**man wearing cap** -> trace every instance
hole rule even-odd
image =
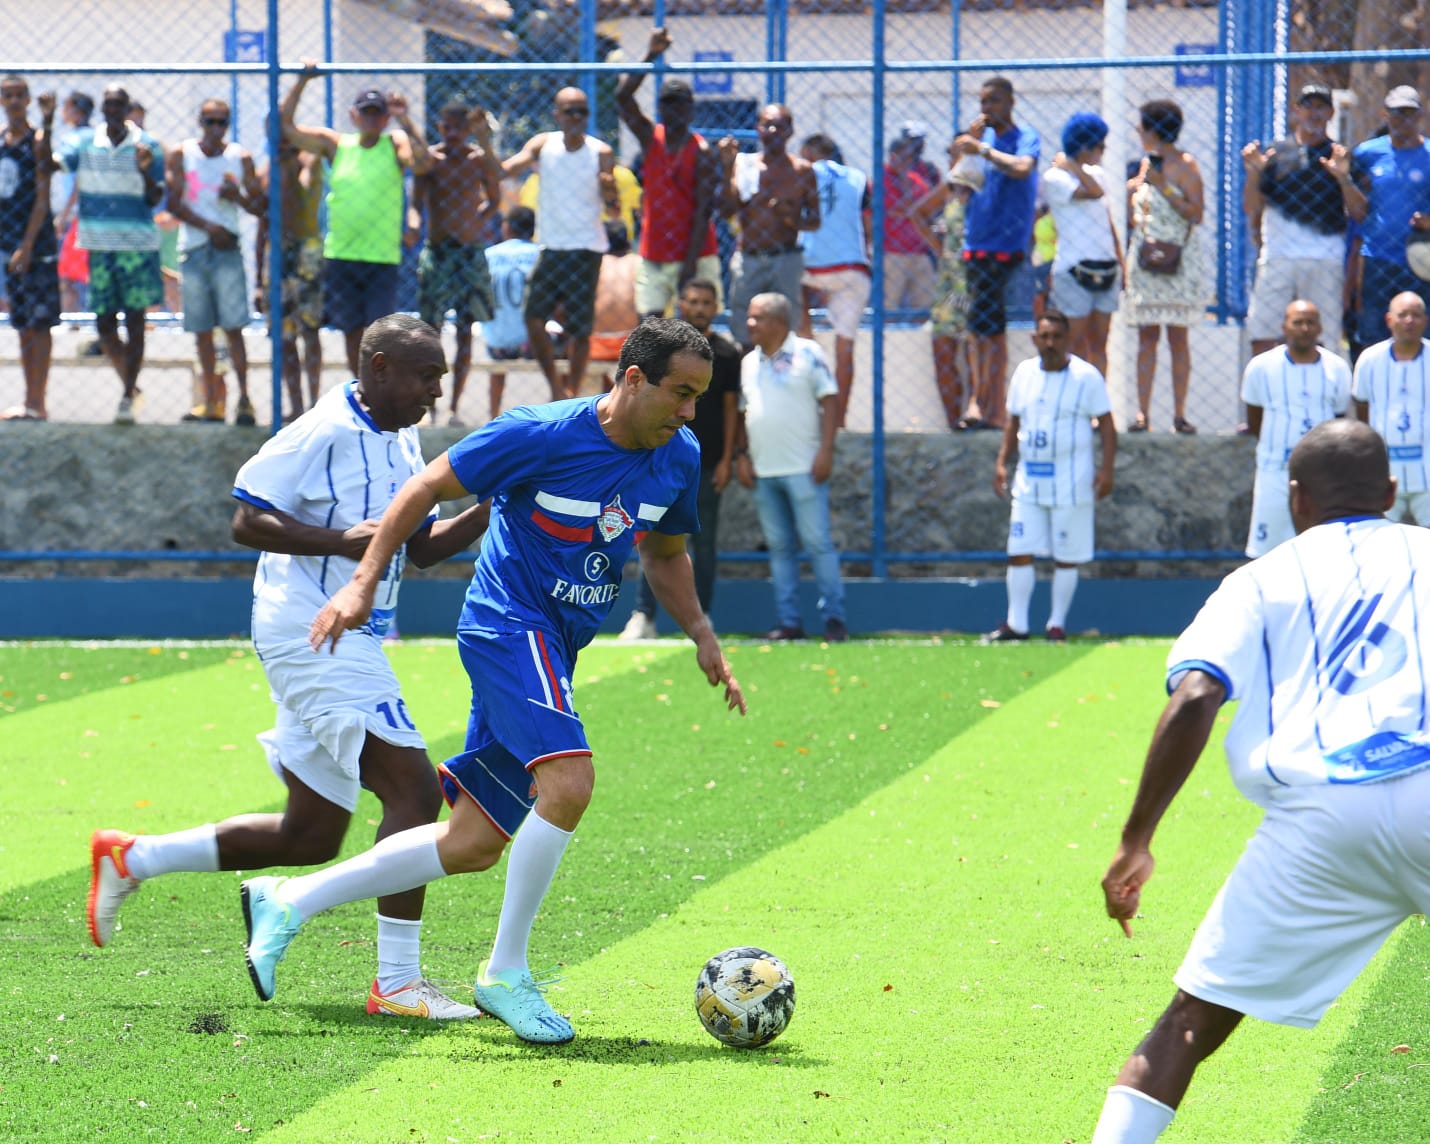
[[[972,196],[967,209],[963,255],[968,271],[968,330],[973,334],[971,361],[974,394],[980,417],[968,419],[969,425],[1001,430],[1005,416],[1007,357],[1005,295],[1009,281],[1028,250],[1032,236],[1040,142],[1037,131],[1014,123],[1015,94],[1012,83],[1003,76],[993,76],[980,88],[980,113],[954,143],[963,154],[982,156],[987,169],[983,187]]]
[[[912,151],[911,168],[930,188],[937,186],[943,177],[943,172],[923,155],[929,131],[928,125],[918,120],[903,121],[897,139],[910,145]]]
[[[645,156],[642,170],[644,197],[636,286],[636,305],[640,315],[663,315],[685,283],[697,277],[718,285],[721,276],[716,236],[712,216],[720,174],[718,155],[700,134],[691,130],[695,103],[691,85],[681,80],[664,80],[657,99],[660,124],[653,124],[634,98],[645,77],[645,72],[624,75],[614,94],[621,120],[635,136]],[[673,41],[666,29],[653,28],[644,62],[651,63],[669,49]]]
[[[1265,353],[1276,345],[1285,308],[1297,298],[1314,302],[1322,314],[1338,314],[1342,308],[1347,217],[1364,218],[1365,198],[1357,183],[1363,176],[1349,150],[1327,138],[1326,127],[1334,111],[1331,89],[1320,82],[1303,85],[1293,112],[1294,133],[1263,150],[1259,140],[1250,141],[1241,151],[1245,174],[1242,201],[1253,239],[1259,249],[1255,284],[1247,320],[1253,354]],[[1325,329],[1336,331],[1339,324],[1331,322]]]
[[[324,244],[326,324],[343,331],[350,371],[358,376],[358,352],[364,330],[372,322],[394,310],[404,224],[404,172],[424,175],[432,164],[423,136],[410,118],[405,97],[369,87],[358,92],[349,117],[355,130],[344,134],[327,127],[295,125],[294,117],[306,84],[319,73],[316,61],[304,60],[304,70],[281,104],[280,119],[285,138],[297,147],[325,158],[330,166],[327,197],[328,231]],[[386,131],[394,116],[402,128]]]
[[[1430,283],[1414,275],[1407,264],[1406,245],[1413,232],[1430,232],[1430,149],[1419,129],[1422,101],[1415,88],[1405,85],[1393,88],[1383,101],[1388,134],[1362,142],[1354,151],[1355,160],[1367,174],[1366,207],[1363,225],[1359,285],[1360,303],[1360,339],[1365,345],[1380,340],[1384,330],[1382,316],[1388,311],[1391,298],[1400,293],[1411,290],[1430,302]]]
[[[891,144],[883,175],[883,188],[885,211],[883,277],[883,302],[886,310],[924,310],[933,301],[934,267],[927,245],[912,215],[914,205],[922,200],[932,187],[914,168],[920,145],[918,141],[901,135]]]

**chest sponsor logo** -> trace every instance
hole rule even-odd
[[[612,502],[603,508],[597,520],[597,528],[606,543],[612,543],[625,531],[634,527],[634,520],[622,505],[619,494]]]
[[[597,552],[591,552],[586,556],[583,567],[584,574],[588,580],[594,583],[603,579],[610,566],[610,558],[603,553]]]

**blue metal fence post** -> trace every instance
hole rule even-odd
[[[1245,278],[1247,238],[1234,202],[1239,205],[1238,167],[1227,160],[1225,146],[1220,157],[1219,188],[1217,208],[1221,226],[1221,247],[1227,256],[1214,258],[1218,322],[1224,325],[1231,316],[1244,316],[1246,311]],[[1218,121],[1223,127],[1227,138],[1237,138],[1239,131],[1238,95],[1242,86],[1241,75],[1223,66],[1216,71]],[[1223,0],[1218,16],[1218,53],[1234,51],[1244,27],[1235,10],[1236,0]]]
[[[871,573],[878,578],[887,576],[888,566],[884,515],[886,475],[884,400],[885,317],[883,299],[884,238],[886,218],[883,176],[885,95],[886,0],[872,0],[872,157],[870,179],[872,187],[872,271],[871,294],[874,319],[871,334],[871,375],[872,425],[871,458]]]
[[[962,74],[959,70],[952,72],[950,120],[955,133],[962,130],[966,121],[961,114],[961,88]],[[961,13],[963,0],[951,0],[950,8],[951,16],[950,58],[956,61],[960,59],[961,30]]]
[[[580,12],[579,38],[578,53],[580,62],[591,63],[596,62],[596,0],[582,0]],[[595,128],[594,116],[597,105],[597,75],[591,71],[586,71],[581,75],[580,86],[585,92],[592,114],[591,127]]]
[[[775,42],[775,59],[784,63],[788,58],[788,0],[768,0],[776,15]],[[775,77],[775,102],[786,103],[787,75],[781,71]]]
[[[325,62],[332,62],[334,53],[334,28],[332,7],[335,0],[323,0],[323,58]],[[325,117],[325,125],[331,129],[335,123],[334,90],[334,80],[331,73],[326,76],[324,81]]]
[[[230,94],[231,138],[235,140],[239,139],[240,122],[239,76],[234,72],[230,77]],[[238,20],[238,0],[230,0],[229,9],[229,25],[233,40],[237,44],[239,27]]]
[[[277,113],[267,115],[266,129],[268,156],[269,188],[266,218],[263,223],[268,229],[268,321],[271,352],[272,430],[276,435],[283,423],[282,281],[283,273],[281,172],[278,159],[281,125]],[[269,108],[277,110],[280,100],[279,0],[267,0],[268,39],[267,82]]]

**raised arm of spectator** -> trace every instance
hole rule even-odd
[[[736,159],[739,153],[739,142],[732,136],[725,136],[718,143],[718,156],[721,167],[719,209],[722,216],[731,217],[738,212],[740,205],[739,197],[735,182]]]
[[[241,159],[242,174],[238,197],[234,200],[246,212],[260,221],[266,219],[267,207],[267,194],[258,178],[255,164],[251,154],[244,150]]]
[[[1253,140],[1241,149],[1241,155],[1244,171],[1242,195],[1242,208],[1246,217],[1252,242],[1259,248],[1261,241],[1261,220],[1266,200],[1261,187],[1261,181],[1268,165],[1274,154],[1274,148],[1263,152],[1259,140]]]
[[[615,91],[615,98],[619,115],[622,121],[635,136],[643,149],[650,147],[654,132],[654,125],[639,106],[635,96],[646,77],[644,71],[623,75]],[[652,63],[671,46],[672,38],[663,26],[652,29],[644,62]]]
[[[1358,222],[1363,222],[1368,212],[1368,198],[1356,180],[1357,169],[1350,151],[1337,142],[1332,147],[1331,155],[1320,160],[1322,167],[1334,176],[1340,189],[1346,214]]]
[[[1072,199],[1083,200],[1097,199],[1105,196],[1102,185],[1084,166],[1060,151],[1053,159],[1052,166],[1070,174],[1079,182],[1072,194]]]
[[[1194,158],[1183,152],[1177,179],[1169,178],[1164,170],[1148,165],[1145,158],[1141,178],[1160,192],[1177,215],[1189,224],[1197,224],[1202,221],[1204,212],[1203,183],[1199,168]]]
[[[501,166],[504,174],[514,176],[525,174],[534,166],[539,166],[539,153],[547,138],[548,133],[542,132],[532,136],[519,151],[502,162]]]
[[[502,166],[492,138],[491,123],[484,107],[471,108],[468,114],[468,125],[481,152],[481,175],[486,198],[482,218],[488,218],[500,210],[502,194],[501,190]]]
[[[432,158],[421,129],[410,116],[409,107],[406,97],[397,92],[389,92],[387,100],[389,110],[401,129],[391,132],[398,163],[405,169],[411,170],[414,175],[423,175],[432,168]]]
[[[912,204],[908,209],[908,217],[932,253],[936,256],[942,253],[942,242],[933,229],[930,220],[945,208],[952,190],[946,181],[941,181],[938,185]],[[868,236],[866,221],[866,245]]]
[[[280,103],[280,124],[285,138],[299,149],[320,155],[331,161],[335,156],[339,135],[335,130],[321,126],[300,126],[295,123],[294,118],[304,90],[309,81],[319,74],[317,62],[306,58],[303,62],[305,69]]]

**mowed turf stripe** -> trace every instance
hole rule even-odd
[[[1171,994],[1170,976],[1194,926],[1257,817],[1231,788],[1218,749],[1211,750],[1165,827],[1158,849],[1163,865],[1132,943],[1103,916],[1097,882],[1115,839],[1162,695],[1156,685],[1165,649],[1108,647],[1023,694],[828,824],[701,889],[659,922],[571,968],[557,1004],[574,1010],[579,1040],[561,1050],[522,1047],[500,1026],[481,1022],[412,1044],[406,1059],[390,1061],[277,1131],[279,1139],[744,1140],[1088,1140],[1107,1082]],[[1193,1088],[1176,1140],[1287,1141],[1375,975],[1374,969],[1313,1034],[1248,1022]],[[698,1027],[691,1003],[695,976],[705,956],[731,944],[769,947],[794,967],[800,998],[787,1036],[761,1053],[722,1049]],[[1394,1122],[1382,1119],[1358,1139],[1396,1139]]]

